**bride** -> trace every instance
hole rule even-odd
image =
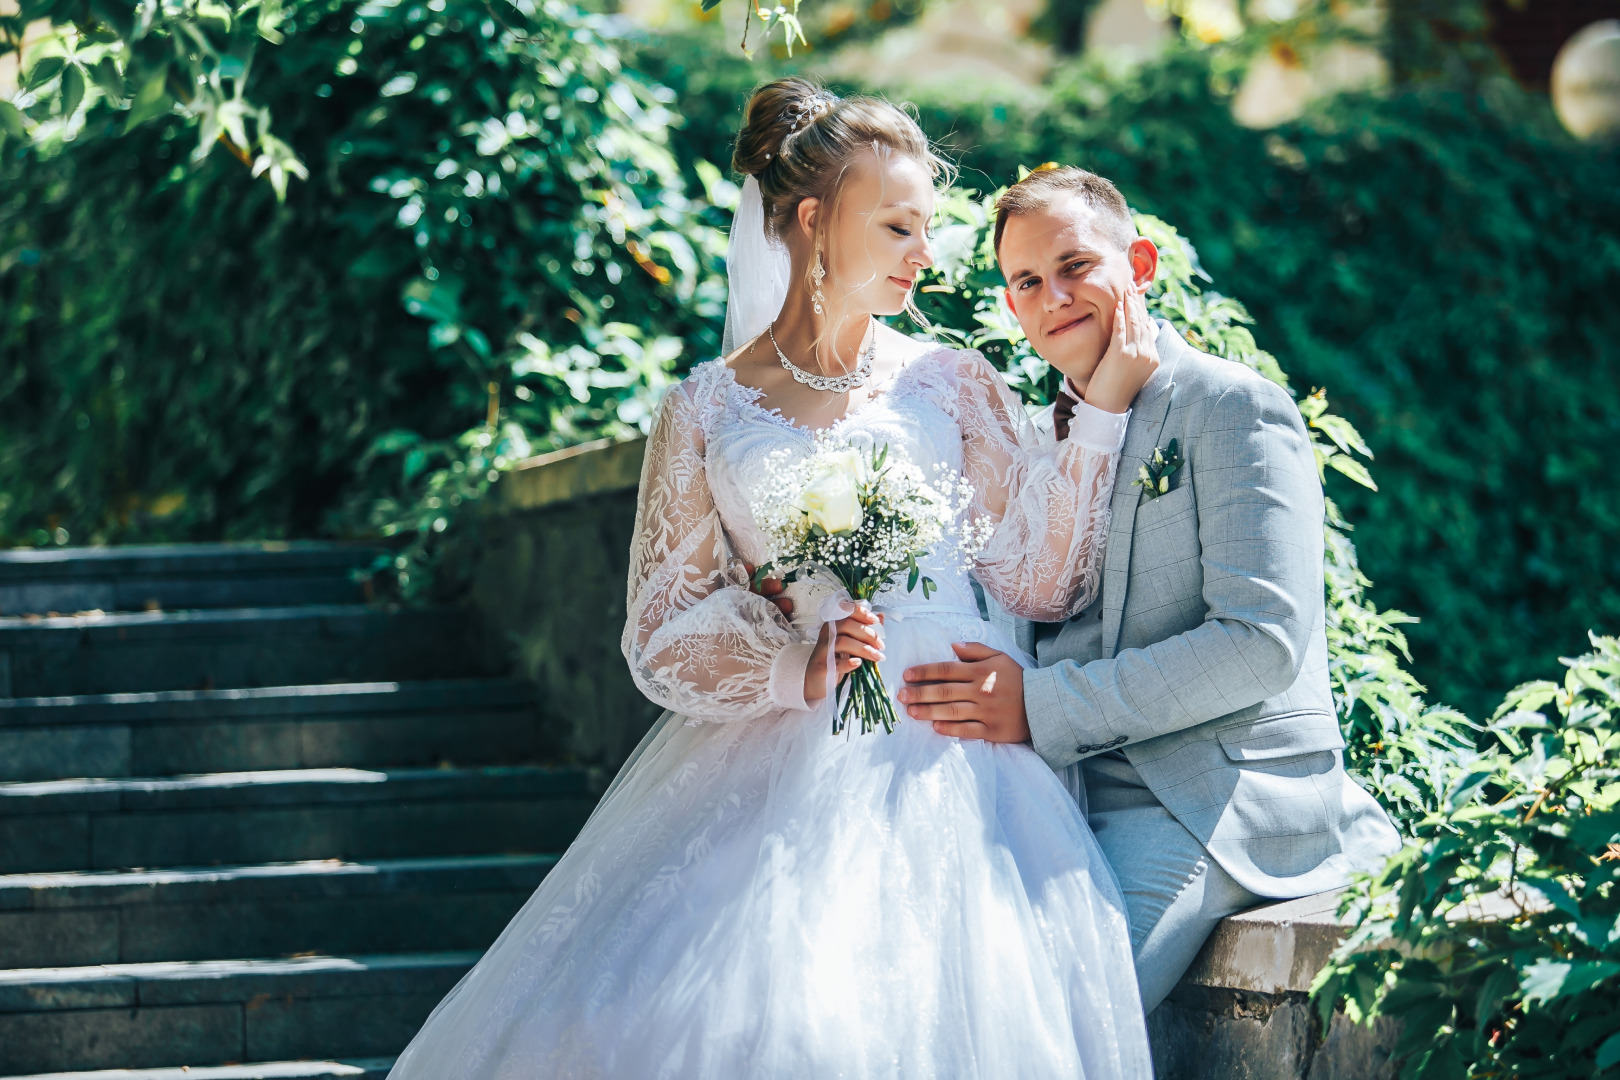
[[[981,355],[911,340],[876,321],[907,308],[916,276],[932,263],[927,229],[941,163],[912,119],[888,102],[838,97],[788,78],[759,88],[749,101],[733,164],[748,179],[731,241],[727,357],[700,364],[664,401],[648,444],[632,551],[624,650],[640,690],[672,711],[625,766],[578,838],[486,955],[438,1007],[389,1075],[396,1080],[587,1078],[1151,1078],[1151,1070],[1122,897],[1071,793],[1028,746],[958,740],[906,719],[894,733],[831,735],[830,676],[874,662],[893,688],[907,665],[952,658],[952,642],[982,642],[1017,655],[980,613],[960,560],[928,559],[938,590],[929,598],[894,587],[852,614],[820,621],[829,587],[801,580],[772,600],[749,590],[746,565],[763,559],[749,497],[771,452],[808,452],[820,428],[961,471],[974,485],[976,510],[997,524],[971,573],[1002,606],[1029,618],[1060,620],[1085,607],[1097,587],[1108,505],[1129,403],[1150,373],[1123,339],[1147,332],[1144,318],[1123,318],[1065,442],[1040,446],[1020,403]]]

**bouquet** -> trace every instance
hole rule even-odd
[[[785,582],[821,572],[833,576],[853,601],[868,601],[903,577],[907,591],[921,587],[926,600],[937,585],[921,572],[919,561],[949,539],[964,561],[982,547],[992,527],[986,522],[959,521],[973,496],[971,485],[951,470],[936,466],[930,479],[901,453],[891,453],[887,445],[865,449],[831,435],[819,435],[813,452],[805,456],[790,449],[773,452],[765,466],[765,479],[754,500],[755,516],[767,538],[770,559],[755,570],[755,586],[766,577],[778,576]],[[877,666],[865,661],[838,682],[833,733],[843,732],[850,718],[859,718],[863,734],[881,725],[890,734],[899,720]]]

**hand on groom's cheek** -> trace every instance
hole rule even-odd
[[[1027,742],[1031,738],[1024,704],[1023,669],[1012,657],[977,642],[952,645],[958,661],[919,665],[905,670],[906,683],[896,695],[911,718],[932,723],[938,733],[955,737],[1008,743]]]

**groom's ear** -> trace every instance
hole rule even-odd
[[[1009,286],[1004,288],[1004,298],[1009,310],[1013,312],[1016,318],[1017,315],[1013,292]]]
[[[1144,237],[1137,237],[1128,248],[1127,252],[1132,271],[1133,283],[1145,291],[1156,278],[1159,258],[1157,249],[1151,240]]]

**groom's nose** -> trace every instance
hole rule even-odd
[[[1055,276],[1047,284],[1042,296],[1043,306],[1046,311],[1053,311],[1069,305],[1073,299],[1073,289],[1059,277]]]

